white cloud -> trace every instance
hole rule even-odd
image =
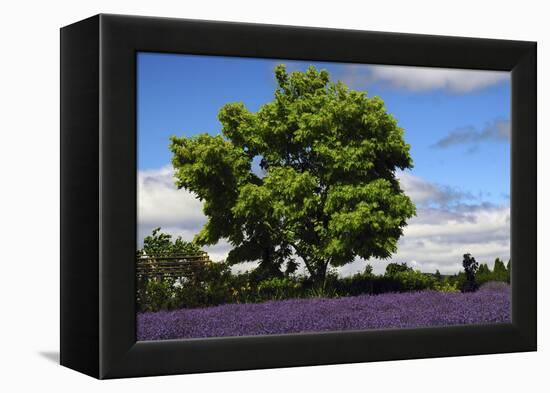
[[[352,85],[358,82],[378,82],[397,89],[403,89],[417,92],[441,89],[445,90],[458,94],[468,93],[473,91],[482,89],[509,79],[511,73],[503,71],[479,70],[469,70],[431,67],[398,66],[388,65],[376,65],[368,66],[366,75],[359,72],[359,66],[353,65],[348,67],[348,73],[343,79]]]
[[[417,216],[410,220],[398,245],[398,251],[390,260],[370,262],[376,272],[383,272],[388,262],[407,262],[421,271],[432,272],[438,269],[443,273],[455,273],[461,269],[462,254],[469,252],[479,261],[491,264],[497,256],[508,260],[510,253],[510,213],[508,205],[500,206],[477,202],[473,205],[465,205],[463,200],[469,198],[468,194],[444,186],[431,183],[407,172],[399,172],[398,176],[405,191],[417,205]],[[138,243],[155,227],[162,227],[163,231],[190,241],[207,220],[202,212],[202,203],[186,190],[177,190],[174,184],[171,167],[165,167],[157,170],[140,171],[138,175]],[[206,249],[214,261],[225,259],[232,245],[223,241]],[[352,274],[365,268],[366,261],[358,260],[339,269],[342,275]],[[253,268],[254,262],[233,269],[242,271]]]
[[[138,204],[137,214],[139,226],[138,231],[138,241],[150,233],[152,229],[159,226],[173,234],[181,235],[186,240],[191,240],[206,221],[205,217],[202,212],[202,203],[191,193],[185,190],[178,190],[174,184],[173,171],[170,165],[156,170],[139,171],[137,192]]]
[[[497,206],[487,203],[480,202],[470,205],[463,204],[461,199],[456,199],[452,207],[447,203],[449,199],[441,197],[441,187],[410,174],[401,172],[400,178],[405,191],[417,205],[417,215],[410,219],[398,244],[398,251],[390,259],[369,261],[376,273],[382,273],[389,262],[405,262],[424,272],[433,272],[438,268],[442,274],[456,273],[462,269],[461,265],[463,254],[470,253],[481,263],[488,263],[491,267],[496,257],[506,260],[510,257],[510,208],[508,204]],[[367,262],[358,258],[356,261],[338,269],[342,275],[349,275],[363,270]],[[426,206],[433,202],[436,206]],[[408,180],[403,182],[404,177]]]
[[[441,205],[447,205],[465,200],[473,199],[473,196],[469,193],[454,189],[451,187],[429,182],[417,176],[412,175],[410,172],[401,171],[397,171],[397,176],[404,191],[417,205],[425,206],[434,204]]]
[[[195,195],[184,189],[177,190],[174,181],[172,166],[166,166],[158,169],[141,171],[138,172],[138,187],[137,191],[138,203],[138,244],[140,244],[145,236],[151,233],[154,228],[161,227],[163,232],[168,233],[175,237],[181,237],[186,241],[192,241],[194,237],[200,230],[207,220],[202,211],[203,204]],[[224,260],[231,249],[230,244],[222,240],[216,245],[204,247],[213,261]]]

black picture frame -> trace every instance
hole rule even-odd
[[[97,378],[109,378],[358,362],[527,351],[537,349],[536,298],[537,240],[536,125],[536,43],[516,41],[357,31],[112,15],[102,14],[62,28],[61,35],[61,364]],[[400,329],[137,342],[135,328],[136,176],[136,55],[137,51],[311,60],[339,62],[501,70],[512,71],[511,203],[512,323],[504,324],[413,329]]]

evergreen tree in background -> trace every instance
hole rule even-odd
[[[475,259],[472,255],[468,253],[463,255],[463,265],[466,278],[462,288],[462,292],[474,292],[477,288],[477,284],[475,280],[477,271],[479,267],[479,265]]]

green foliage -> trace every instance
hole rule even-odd
[[[455,282],[458,287],[458,288],[462,289],[464,286],[467,280],[466,281],[466,276],[464,272],[463,271],[454,276],[452,281]]]
[[[140,311],[156,311],[162,309],[169,309],[176,308],[179,304],[176,292],[174,286],[175,282],[172,280],[167,280],[149,279],[151,280],[144,281],[142,290],[138,292],[138,297],[137,301]]]
[[[153,278],[138,281],[137,303],[139,311],[154,311],[165,309],[202,307],[228,303],[247,303],[305,297],[336,297],[411,291],[434,290],[445,292],[456,292],[464,289],[468,282],[466,272],[451,276],[439,277],[435,274],[422,273],[409,267],[406,263],[389,263],[383,276],[374,274],[371,265],[366,265],[365,270],[350,277],[339,278],[335,271],[329,269],[325,280],[321,283],[313,280],[311,276],[303,276],[288,274],[278,277],[266,277],[259,269],[239,274],[232,274],[230,264],[222,262],[209,262],[195,266],[189,276],[177,278]],[[476,285],[481,285],[487,277],[490,285],[496,285],[506,281],[509,271],[498,258],[492,272],[486,264],[479,265],[476,276]],[[146,248],[149,252],[172,248],[176,243],[167,235],[156,229],[146,242]]]
[[[363,274],[366,276],[372,276],[373,274],[373,266],[369,264],[366,264]]]
[[[222,262],[209,262],[195,268],[189,276],[176,279],[172,278],[153,278],[143,279],[138,281],[137,301],[138,309],[142,311],[155,311],[163,309],[199,307],[232,302],[231,290],[232,279],[237,276],[232,275],[228,265]]]
[[[503,261],[498,258],[495,259],[493,270],[490,269],[487,264],[481,264],[476,274],[475,280],[478,286],[480,286],[485,283],[493,281],[510,282],[510,274],[509,267],[505,266]],[[508,266],[511,264],[508,262]]]
[[[285,276],[289,277],[287,276],[294,274],[297,270],[299,265],[298,264],[296,260],[292,258],[291,258],[287,260],[285,272]]]
[[[152,232],[152,234],[144,238],[144,244],[142,249],[137,252],[138,256],[159,256],[182,255],[190,256],[193,255],[201,255],[204,253],[196,243],[183,241],[181,236],[172,241],[172,236],[169,234],[161,232],[161,228],[155,228]]]
[[[498,258],[497,257],[494,263],[493,272],[494,277],[493,278],[494,281],[509,281],[509,274],[507,269],[503,262]]]
[[[180,303],[182,287],[177,287],[178,280],[171,278],[154,278],[138,277],[136,284],[137,288],[136,295],[137,304],[139,309],[145,311],[149,310],[168,309],[177,307]],[[170,234],[161,232],[161,228],[155,228],[152,233],[144,238],[143,248],[137,251],[137,257],[156,257],[180,255],[192,256],[193,255],[203,255],[204,253],[196,243],[184,241],[180,236],[174,240]],[[201,266],[194,267],[195,273],[201,270]],[[192,299],[192,295],[186,295],[187,298]]]
[[[400,271],[396,273],[392,277],[400,283],[400,291],[415,291],[427,289],[434,289],[436,285],[436,280],[433,276],[426,274],[422,273],[419,271],[410,269],[405,271]]]
[[[441,281],[442,280],[438,280],[435,284],[434,289],[440,292],[460,292],[460,287],[458,281],[447,278],[446,278]]]
[[[403,269],[403,264],[395,264],[401,269],[392,275],[376,275],[369,269],[348,277],[339,277],[333,272],[329,272],[323,286],[315,282],[308,276],[287,276],[262,279],[253,271],[233,275],[228,264],[220,263],[209,263],[204,267],[195,279],[183,280],[152,280],[147,283],[146,296],[143,303],[138,303],[142,311],[155,311],[161,309],[204,307],[228,303],[249,303],[296,298],[355,296],[365,294],[379,294],[391,292],[401,292],[431,290],[443,292],[460,292],[467,281],[464,271],[452,276],[446,276],[438,280],[434,274],[424,273],[409,268]],[[483,286],[499,283],[491,280]]]
[[[403,131],[385,108],[383,101],[378,97],[367,97],[366,93],[348,89],[342,82],[330,83],[328,72],[311,67],[305,72],[287,73],[283,64],[275,69],[277,84],[274,100],[265,104],[256,112],[251,112],[241,103],[226,104],[219,113],[223,136],[200,135],[192,137],[171,137],[171,148],[178,187],[193,191],[204,203],[204,213],[209,219],[195,240],[200,245],[213,244],[225,237],[234,247],[227,258],[230,264],[260,259],[261,270],[277,277],[284,263],[294,252],[303,260],[312,279],[324,283],[327,267],[347,264],[357,258],[388,258],[395,251],[407,219],[415,215],[415,206],[400,187],[394,171],[413,167],[408,147],[403,138]],[[252,173],[252,160],[258,157],[263,177]]]
[[[402,272],[411,271],[412,269],[405,263],[390,263],[386,266],[385,275],[391,277],[396,275],[397,273]]]
[[[438,280],[434,275],[425,274],[408,266],[406,263],[391,263],[386,266],[385,277],[394,279],[398,284],[399,291],[405,291],[429,289],[434,289]]]
[[[479,268],[479,264],[472,255],[468,253],[463,255],[463,264],[465,276],[466,279],[462,286],[462,292],[470,292],[474,291],[478,288],[477,284],[475,280],[477,272]]]
[[[258,300],[279,300],[291,298],[300,297],[301,293],[302,283],[296,280],[291,279],[287,277],[285,278],[278,278],[277,277],[261,281],[258,285],[257,290]]]
[[[332,298],[342,296],[337,291],[332,285],[326,285],[322,286],[314,286],[308,289],[305,293],[305,297],[312,298]]]
[[[142,311],[153,311],[161,309],[169,309],[181,307],[183,303],[187,307],[203,305],[211,301],[216,301],[215,289],[225,281],[223,276],[230,274],[229,267],[222,263],[207,262],[203,264],[192,264],[187,277],[174,278],[146,277],[137,277],[137,300],[138,309]],[[180,236],[174,240],[170,234],[161,232],[161,228],[155,228],[152,233],[144,238],[144,247],[136,252],[138,257],[146,256],[155,259],[155,257],[186,256],[197,256],[206,254],[196,243],[183,241]]]

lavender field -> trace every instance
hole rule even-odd
[[[206,308],[139,313],[137,317],[137,332],[138,340],[152,340],[257,335],[387,328],[406,328],[474,324],[506,323],[511,321],[510,287],[500,286],[485,288],[473,293],[448,293],[432,291],[370,295],[330,299],[326,298],[298,299],[251,304],[230,304]]]

